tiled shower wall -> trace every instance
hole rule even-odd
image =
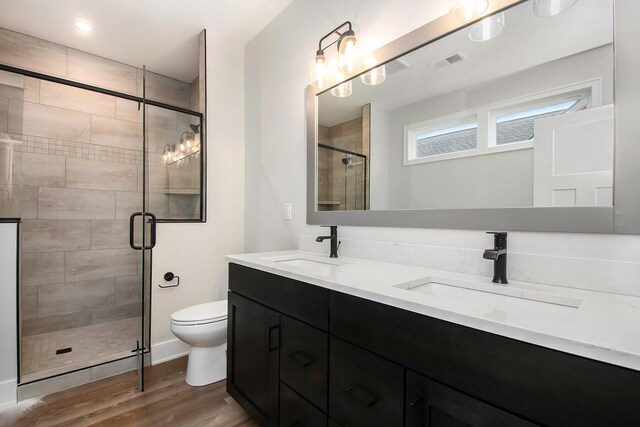
[[[30,335],[131,317],[140,315],[140,285],[139,256],[128,245],[128,217],[133,211],[140,210],[142,197],[142,116],[135,102],[31,78],[4,73],[0,80],[0,106],[0,134],[5,131],[11,139],[21,141],[11,149],[1,143],[0,160],[6,163],[12,159],[15,166],[12,176],[1,176],[2,215],[23,217],[21,295],[22,335]],[[0,63],[70,79],[130,94],[141,95],[142,70],[0,28]],[[193,85],[150,73],[147,77],[147,94],[152,99],[187,108],[194,108]],[[168,140],[174,141],[191,120],[189,116],[159,109],[150,113],[150,139],[159,145]],[[179,171],[170,175],[160,161],[160,153],[150,159],[151,186],[165,187],[171,179],[191,182],[191,172],[186,179]],[[156,209],[169,211],[169,197],[159,190],[155,201]]]
[[[362,117],[330,127],[319,126],[318,133],[318,143],[355,152],[367,156],[366,171],[364,161],[361,157],[354,158],[354,162],[363,164],[353,166],[347,169],[341,160],[346,157],[344,153],[322,148],[318,148],[318,201],[325,204],[319,204],[319,210],[362,210],[369,206],[368,201],[369,174],[368,172],[370,156],[369,126],[370,106],[365,104]]]

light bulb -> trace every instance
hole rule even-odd
[[[533,10],[535,15],[541,17],[548,17],[560,14],[566,11],[572,7],[578,0],[534,0],[533,6]]]
[[[192,146],[192,141],[191,139],[187,139],[186,143],[186,147],[189,148],[193,147]]]
[[[186,151],[185,150],[185,145],[184,141],[181,141],[179,145],[179,150],[182,152]]]
[[[168,154],[165,152],[162,157],[163,161],[163,163],[165,163],[166,165],[168,158]]]
[[[326,60],[323,53],[320,49],[316,54],[314,65],[314,69],[311,78],[313,86],[319,89],[323,88],[327,82],[326,81],[327,73]]]
[[[454,15],[457,20],[461,22],[466,22],[477,18],[483,15],[488,8],[489,4],[488,0],[450,0],[450,13]]]
[[[331,95],[338,97],[349,97],[352,93],[352,81],[347,81],[342,83],[331,89]],[[344,81],[345,77],[343,74],[338,71],[334,75],[335,82],[340,82]]]
[[[348,44],[345,48],[343,53],[338,53],[338,62],[340,65],[340,69],[345,72],[351,74],[355,69],[355,62],[358,56],[358,52],[354,42]]]
[[[487,41],[496,38],[503,32],[505,25],[505,17],[503,12],[486,18],[471,26],[468,33],[470,40],[478,42]]]
[[[386,69],[384,64],[383,64],[361,75],[361,80],[363,84],[368,85],[375,85],[380,84],[384,82],[386,77]],[[376,61],[373,55],[368,55],[363,58],[363,64],[364,68],[370,68],[376,65]]]

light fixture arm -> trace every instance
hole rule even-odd
[[[324,55],[324,50],[328,48],[341,41],[345,36],[349,34],[353,34],[352,24],[349,20],[344,22],[335,28],[319,40],[317,55]],[[327,45],[323,47],[322,44],[324,41],[332,35],[337,35],[338,37],[337,39]],[[347,29],[340,32],[346,25]]]

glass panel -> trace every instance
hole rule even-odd
[[[129,247],[129,215],[142,208],[142,194],[138,179],[142,164],[142,124],[137,102],[118,99],[118,104],[127,114],[126,118],[115,115],[116,98],[62,84],[0,71],[0,96],[7,99],[8,111],[3,111],[7,132],[0,132],[0,216],[22,218],[19,322],[20,326],[20,384],[131,356],[141,336],[140,254]]]
[[[477,144],[477,122],[469,123],[457,125],[434,131],[419,133],[416,138],[416,158],[420,158],[468,150],[476,148]]]
[[[532,140],[534,137],[534,127],[535,121],[544,118],[563,114],[569,111],[575,110],[575,107],[584,100],[574,100],[535,108],[530,108],[507,114],[502,115],[497,117],[496,142],[497,145],[502,145]]]
[[[147,128],[149,163],[148,185],[149,195],[149,210],[162,220],[200,220],[202,216],[201,208],[202,190],[201,120],[200,116],[188,114],[160,107],[147,105]]]

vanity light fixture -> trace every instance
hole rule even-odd
[[[503,31],[505,27],[505,17],[504,12],[502,12],[483,19],[469,28],[468,36],[472,41],[479,42],[487,41],[498,37]]]
[[[533,5],[533,10],[535,15],[541,17],[548,17],[560,14],[566,11],[575,5],[578,0],[534,0]]]
[[[321,38],[318,45],[318,50],[316,51],[313,80],[312,85],[317,88],[321,89],[332,82],[337,82],[344,79],[341,73],[337,69],[334,76],[329,75],[332,70],[329,69],[325,55],[325,50],[334,45],[337,47],[339,68],[349,73],[353,71],[355,67],[355,61],[357,57],[356,38],[355,32],[350,21],[346,21]],[[338,37],[324,47],[322,43],[332,36]]]
[[[467,22],[478,18],[486,12],[489,6],[489,0],[450,0],[450,12],[459,22]]]
[[[192,129],[182,133],[178,144],[168,144],[164,146],[163,151],[162,160],[165,165],[173,163],[177,161],[179,162],[188,157],[194,154],[197,158],[199,151],[199,141],[196,137],[199,133],[200,125],[191,124],[188,126]]]
[[[84,33],[92,32],[93,28],[93,27],[91,23],[86,20],[78,18],[74,20],[74,25],[76,29]]]

